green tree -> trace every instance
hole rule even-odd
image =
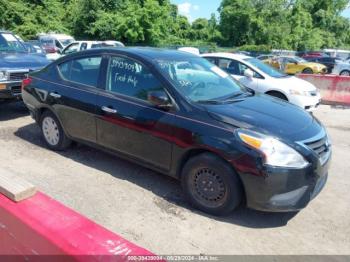
[[[254,0],[247,1],[241,0],[223,0],[219,9],[220,15],[220,28],[223,38],[223,43],[234,46],[249,45],[262,45],[277,48],[302,50],[307,49],[317,49],[328,46],[336,47],[350,45],[349,38],[349,20],[341,16],[341,12],[347,7],[349,1],[345,0]]]

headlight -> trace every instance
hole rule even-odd
[[[303,91],[294,89],[290,89],[289,92],[291,95],[296,95],[305,96],[309,96],[310,94],[311,93],[307,91]]]
[[[4,81],[8,80],[8,73],[5,71],[0,71],[0,81]]]
[[[237,133],[240,140],[247,145],[255,149],[264,155],[264,163],[268,165],[279,167],[300,168],[306,167],[309,163],[305,160],[303,156],[289,146],[275,138],[258,133],[250,131],[239,129]]]

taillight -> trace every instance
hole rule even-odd
[[[22,90],[27,86],[31,84],[32,82],[32,78],[31,77],[27,77],[27,78],[22,80],[22,85],[21,86]]]
[[[58,49],[55,47],[46,47],[45,49],[46,53],[56,53]]]

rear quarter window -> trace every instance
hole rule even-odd
[[[65,80],[88,86],[97,87],[100,68],[102,57],[89,57],[87,58],[80,58],[64,62],[58,65],[58,70],[60,73],[62,78]]]

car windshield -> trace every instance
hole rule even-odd
[[[214,102],[224,100],[231,97],[238,96],[246,91],[244,87],[240,86],[235,80],[225,72],[212,64],[205,59],[201,58],[188,58],[190,59],[176,60],[157,60],[156,65],[160,70],[175,86],[178,91],[189,100],[196,102]]]
[[[249,63],[263,72],[268,75],[275,78],[280,78],[288,76],[288,75],[281,72],[266,64],[258,59],[254,58],[246,58],[243,60]]]
[[[49,40],[49,38],[47,39],[42,38],[41,40],[40,38],[40,43],[41,41],[42,45],[49,46],[54,46],[54,40],[50,38]]]
[[[24,46],[13,34],[9,33],[0,33],[0,52],[26,52],[26,50]]]
[[[308,62],[304,59],[300,57],[293,57],[292,59],[296,60],[298,63],[306,63]]]
[[[59,40],[62,44],[63,46],[67,46],[68,45],[74,41],[73,39],[59,39]]]

